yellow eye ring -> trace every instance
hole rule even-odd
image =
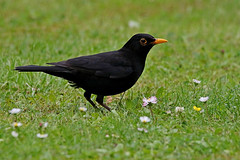
[[[140,40],[140,44],[143,46],[146,46],[147,44],[147,40],[145,38],[141,38]]]

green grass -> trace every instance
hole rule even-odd
[[[239,159],[240,149],[240,104],[240,49],[239,10],[240,0],[225,1],[211,0],[181,1],[167,0],[136,0],[132,1],[122,0],[111,1],[107,0],[103,2],[95,0],[89,1],[79,1],[75,0],[67,1],[60,0],[44,1],[23,0],[19,1],[0,1],[0,95],[0,159],[145,159]],[[115,110],[112,114],[103,109],[95,111],[83,97],[83,89],[75,90],[64,80],[41,73],[18,73],[13,70],[15,66],[31,64],[43,65],[47,62],[54,62],[78,56],[91,54],[118,49],[134,34],[142,32],[149,33],[156,37],[168,39],[169,43],[156,46],[151,50],[146,63],[145,71],[134,87],[127,91],[120,104],[121,95],[113,96],[113,101],[109,106]],[[154,122],[148,109],[142,107],[142,98],[151,96],[156,95],[158,99],[158,103],[151,106],[155,117]],[[49,122],[45,132],[49,135],[47,139],[39,139],[35,136],[39,131],[39,122]],[[143,125],[138,118],[142,116],[149,116],[153,121]],[[128,28],[129,19],[140,23],[140,28]],[[20,108],[24,111],[17,115],[10,115],[8,111],[13,108]],[[208,101],[205,105],[197,99],[203,96],[210,96]],[[15,129],[10,125],[16,121],[24,124],[20,128]],[[194,105],[204,108],[205,112],[201,114],[193,109]],[[184,112],[180,114],[174,112],[176,106],[184,107]],[[83,113],[77,109],[81,106],[88,107],[87,113]],[[198,86],[193,85],[192,78],[198,79],[202,81]],[[14,129],[19,133],[19,137],[15,138],[10,135]],[[147,129],[148,133],[138,131],[137,127],[143,127]],[[172,114],[166,114],[167,110],[172,110]],[[36,88],[36,92],[31,89]]]

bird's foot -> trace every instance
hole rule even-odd
[[[98,103],[109,111],[111,112],[111,108],[110,108],[106,105],[103,103]]]
[[[98,103],[109,111],[111,112],[111,108],[109,108],[105,103],[104,105],[103,100],[104,96],[98,95],[97,94],[97,99],[96,100]]]

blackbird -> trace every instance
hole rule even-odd
[[[136,82],[144,70],[145,62],[147,55],[150,50],[154,45],[167,42],[167,40],[163,39],[158,39],[148,34],[134,34],[121,49],[114,51],[106,52],[93,55],[83,56],[58,62],[50,63],[46,63],[52,66],[39,66],[35,65],[19,66],[14,69],[20,72],[43,72],[55,76],[63,78],[67,80],[71,83],[73,87],[77,88],[81,88],[85,90],[84,96],[90,103],[93,107],[97,108],[93,101],[91,99],[91,94],[97,95],[96,101],[102,106],[108,110],[111,111],[111,110],[107,105],[103,103],[104,96],[113,95],[121,93],[127,90],[133,86]]]

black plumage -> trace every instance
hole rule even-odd
[[[103,103],[103,97],[109,95],[113,95],[121,93],[127,90],[133,86],[136,82],[144,70],[145,62],[148,53],[152,47],[156,44],[167,42],[167,40],[163,39],[157,39],[152,36],[148,34],[137,34],[132,37],[128,41],[122,48],[116,51],[106,52],[93,55],[79,57],[63,61],[52,63],[46,63],[52,66],[39,66],[35,65],[21,66],[14,68],[21,72],[42,72],[59,77],[63,78],[67,80],[72,83],[74,87],[79,88],[83,88],[85,91],[84,95],[86,99],[90,102],[92,106],[97,107],[94,103],[90,98],[92,93],[97,95],[96,101],[101,105],[110,111],[109,107]]]

